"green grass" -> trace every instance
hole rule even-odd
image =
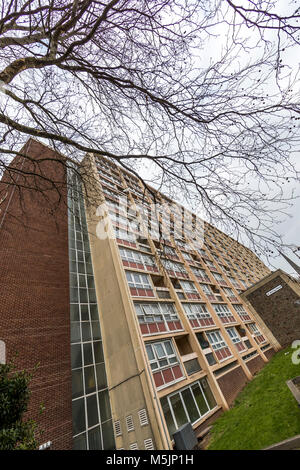
[[[207,447],[208,450],[258,450],[294,436],[300,433],[300,408],[286,384],[286,380],[293,378],[300,375],[300,365],[292,364],[292,355],[296,350],[290,347],[275,354],[269,363],[248,383],[235,400],[234,407],[227,411],[219,418],[215,422],[211,431],[211,439]]]

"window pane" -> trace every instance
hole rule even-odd
[[[146,348],[147,353],[149,360],[151,360],[155,359],[154,353],[153,352],[152,347],[151,345],[147,345]]]
[[[84,403],[84,399],[82,398],[83,399],[76,400],[72,402],[72,411],[73,431],[73,435],[78,434],[83,431],[84,431],[85,427],[85,414]]]
[[[73,344],[75,345],[71,345],[71,366],[73,370],[82,366],[82,360],[81,349],[81,345],[79,344]]]
[[[192,386],[192,390],[198,406],[201,416],[208,412],[209,410],[207,406],[204,398],[200,388],[198,384],[196,384]]]
[[[104,363],[100,363],[102,364],[98,364],[94,367],[96,367],[96,372],[98,389],[100,390],[106,388],[107,386],[107,380],[106,376],[105,367]]]
[[[95,303],[97,302],[96,293],[95,289],[88,289],[89,291],[89,300],[91,303]]]
[[[91,333],[90,324],[86,322],[81,324],[82,332],[82,340],[83,342],[92,340],[91,339]]]
[[[92,276],[87,276],[88,289],[89,288],[95,288],[94,281]]]
[[[70,273],[70,285],[73,287],[77,287],[78,285],[77,278],[77,274]]]
[[[163,348],[161,344],[156,344],[154,345],[156,352],[158,358],[165,357],[165,353]]]
[[[76,322],[72,322],[71,325],[71,343],[81,342],[80,328],[80,324]]]
[[[190,389],[185,389],[182,393],[182,397],[184,401],[187,410],[191,423],[195,422],[200,417],[191,393]]]
[[[88,303],[87,289],[81,288],[79,289],[80,297],[80,302],[83,303]]]
[[[170,410],[167,398],[165,397],[161,399],[161,403],[164,415],[168,429],[170,435],[171,437],[176,430],[176,427]]]
[[[87,343],[83,344],[84,361],[84,365],[88,365],[93,363],[92,345],[91,343]]]
[[[70,302],[73,303],[77,303],[78,301],[78,288],[76,287],[70,287]]]
[[[96,303],[95,305],[90,305],[90,310],[91,318],[92,322],[94,320],[99,320],[98,312]]]
[[[87,288],[86,287],[86,276],[84,275],[79,275],[79,287]]]
[[[165,347],[167,352],[167,354],[171,355],[174,354],[171,344],[168,340],[167,342],[164,342]]]
[[[86,433],[84,433],[78,436],[73,439],[73,450],[86,450],[87,448],[86,437]]]
[[[89,450],[102,450],[101,434],[100,427],[100,426],[97,427],[89,431],[88,432]]]
[[[88,305],[82,305],[80,306],[81,312],[81,321],[89,321],[89,318]]]
[[[79,308],[78,304],[71,304],[70,307],[70,321],[79,321]]]
[[[101,335],[99,322],[97,321],[93,321],[92,323],[91,321],[92,327],[92,331],[93,339],[101,339]]]
[[[170,400],[175,417],[177,422],[177,426],[180,427],[189,421],[188,417],[186,415],[181,399],[179,393],[177,393],[177,394],[171,397]]]
[[[217,404],[213,394],[209,386],[208,382],[206,378],[205,378],[200,381],[200,382],[204,392],[206,398],[209,405],[210,409],[214,408]]]
[[[81,396],[84,394],[83,385],[82,369],[72,370],[72,398],[76,398]]]
[[[108,391],[106,390],[98,393],[99,399],[99,405],[100,409],[101,421],[102,422],[106,421],[111,418],[111,412],[109,398]]]
[[[96,390],[95,377],[94,367],[92,366],[88,366],[90,367],[85,367],[84,370],[85,384],[86,394],[91,393]]]
[[[201,370],[201,368],[197,359],[196,358],[189,361],[185,361],[184,364],[187,374],[190,375]]]
[[[112,421],[108,421],[102,425],[103,445],[106,450],[114,450],[115,448],[114,434],[113,433]]]
[[[104,362],[104,359],[102,347],[102,342],[100,341],[92,343],[94,347],[95,363],[100,363]]]
[[[91,427],[99,423],[98,409],[97,402],[96,394],[91,396],[87,397],[87,409],[88,423],[88,427]]]

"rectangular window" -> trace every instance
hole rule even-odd
[[[117,228],[115,229],[115,233],[117,241],[125,241],[136,244],[135,243],[136,241],[136,235],[135,237],[134,233],[128,232],[124,230]]]
[[[166,269],[169,275],[176,277],[182,277],[189,278],[188,273],[187,273],[183,264],[172,261],[168,259],[162,259],[162,263],[163,265]]]
[[[139,273],[126,271],[126,276],[130,290],[132,296],[153,297],[154,297],[154,294],[152,286],[148,275],[146,274]]]
[[[230,337],[231,341],[233,342],[235,346],[239,353],[240,352],[245,351],[247,348],[243,342],[242,341],[239,335],[234,327],[230,327],[232,328],[227,328],[227,332]]]
[[[214,304],[213,306],[215,311],[222,322],[223,323],[232,323],[237,322],[229,309],[227,305],[223,304]]]
[[[166,421],[169,433],[171,437],[176,430],[183,425],[189,422],[193,425],[195,423],[201,418],[215,408],[217,404],[209,386],[207,379],[203,378],[189,386],[182,389],[161,399],[161,404]]]
[[[208,312],[205,304],[193,303],[184,303],[183,306],[186,314],[193,328],[198,328],[210,326],[215,324],[209,312]]]
[[[232,354],[221,334],[219,330],[216,330],[212,332],[206,332],[206,335],[210,344],[216,355],[216,356],[220,362],[227,359],[232,356]]]
[[[255,323],[253,323],[248,325],[247,325],[250,331],[254,337],[255,341],[259,344],[266,342],[266,340],[265,338],[260,331]]]
[[[203,281],[208,281],[209,283],[209,278],[205,270],[195,267],[193,267],[191,268],[193,272],[197,278],[198,280]]]
[[[225,285],[227,284],[225,280],[224,279],[221,274],[217,273],[213,273],[213,275],[216,280],[219,284]]]
[[[251,320],[250,316],[249,315],[245,310],[243,306],[244,305],[234,305],[234,308],[238,314],[242,321],[247,321]]]
[[[201,298],[193,282],[189,281],[184,281],[180,280],[180,284],[183,290],[188,298],[193,300],[195,299],[199,299]]]
[[[150,365],[155,383],[157,388],[160,388],[177,381],[183,378],[183,373],[176,354],[173,347],[171,340],[161,341],[162,342],[150,343],[146,344],[146,349]]]
[[[144,335],[149,335],[158,334],[163,332],[178,331],[182,331],[183,328],[176,311],[173,303],[165,302],[167,303],[160,303],[153,302],[149,303],[136,303],[135,306],[136,312],[140,326],[141,332]]]

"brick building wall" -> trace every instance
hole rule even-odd
[[[272,348],[270,349],[265,352],[265,356],[266,356],[269,361],[274,354],[275,354],[275,350]]]
[[[300,339],[300,305],[294,303],[300,298],[297,292],[289,286],[281,274],[260,286],[252,292],[244,294],[247,299],[273,334],[282,347],[288,346],[295,340]],[[266,294],[281,284],[282,288],[268,296]]]
[[[218,409],[217,411],[208,418],[202,423],[194,430],[197,437],[207,428],[213,424],[216,420],[217,419],[223,414],[223,410],[222,409]]]
[[[0,339],[6,342],[7,360],[11,360],[18,351],[18,356],[15,361],[18,369],[26,368],[30,372],[37,363],[40,363],[31,385],[32,394],[27,415],[36,420],[43,433],[40,443],[52,441],[54,449],[70,449],[72,445],[71,386],[69,290],[68,243],[66,192],[66,178],[64,166],[60,163],[61,155],[30,139],[23,150],[29,154],[33,162],[17,157],[11,165],[19,167],[23,173],[17,177],[19,186],[26,186],[19,190],[5,184],[10,181],[10,176],[7,172],[0,183],[0,193],[5,199],[1,206],[0,219]],[[30,174],[33,170],[57,182],[57,188],[53,188],[46,179],[35,179]],[[45,406],[44,412],[39,414],[40,403]],[[33,160],[40,161],[38,166]]]
[[[265,364],[263,360],[260,356],[258,356],[250,360],[246,363],[252,375],[253,375],[261,369],[264,365]]]
[[[228,404],[232,404],[234,400],[239,393],[247,382],[247,378],[241,366],[234,369],[221,377],[217,380],[220,387]]]

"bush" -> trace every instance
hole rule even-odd
[[[31,392],[30,393],[29,385],[33,375],[24,370],[22,371],[14,371],[16,367],[12,362],[7,364],[0,364],[0,450],[32,450],[37,449],[37,442],[35,438],[37,427],[36,423],[32,420],[23,421],[23,415],[27,409]]]

